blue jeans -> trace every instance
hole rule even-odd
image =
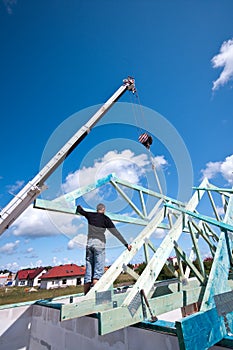
[[[99,280],[102,276],[104,274],[105,258],[105,243],[97,239],[89,239],[87,243],[86,250],[86,271],[84,279],[84,283],[91,283],[93,279],[95,279]]]

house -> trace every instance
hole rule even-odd
[[[16,274],[11,272],[4,274],[0,274],[0,286],[2,285],[9,286],[13,286],[14,284],[14,282]],[[5,280],[3,284],[3,282],[4,278]],[[5,279],[4,277],[5,275]]]
[[[29,271],[28,278],[28,286],[32,287],[39,286],[40,286],[41,280],[42,275],[46,273],[47,273],[47,269],[42,267],[40,267],[35,269],[30,272]]]
[[[47,273],[42,276],[41,277],[41,281],[40,288],[43,289],[51,289],[60,287],[75,286],[82,284],[83,284],[83,281],[85,273],[85,268],[83,267],[78,266],[75,264],[68,264],[64,265],[56,266],[50,269]]]
[[[41,276],[47,272],[47,269],[43,267],[39,267],[39,268],[19,270],[16,275],[15,280],[15,286],[29,286],[31,287],[40,286],[41,278]]]
[[[0,276],[0,286],[2,286],[6,285],[8,277],[9,277],[9,273],[4,273],[6,274],[1,273]]]

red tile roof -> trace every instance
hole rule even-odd
[[[38,276],[41,272],[45,270],[45,268],[43,267],[39,267],[41,268],[37,268],[34,270],[30,270],[32,271],[28,274],[28,278],[30,279],[33,279]]]
[[[46,273],[41,276],[41,279],[48,279],[65,277],[82,276],[84,276],[85,272],[85,268],[83,267],[78,266],[75,264],[65,264],[67,265],[56,266],[52,268]]]
[[[20,270],[17,272],[17,276],[19,280],[25,280],[29,278],[31,279],[34,278],[40,274],[44,269],[44,267],[38,267],[35,269]]]
[[[30,269],[20,270],[17,272],[17,276],[19,280],[25,280],[29,278],[31,279],[34,278],[40,274],[44,269],[43,267],[39,267],[41,268]]]

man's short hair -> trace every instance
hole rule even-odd
[[[105,209],[105,205],[101,203],[99,203],[96,208],[97,210],[97,211]]]

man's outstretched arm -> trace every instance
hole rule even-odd
[[[117,229],[111,220],[109,218],[109,221],[108,226],[110,227],[107,227],[110,232],[130,251],[132,247],[132,246],[127,243],[127,242],[121,234]]]

